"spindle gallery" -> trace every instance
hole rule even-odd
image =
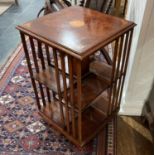
[[[34,90],[39,113],[50,126],[65,136],[71,142],[78,146],[83,146],[96,136],[95,135],[101,131],[110,120],[116,116],[119,110],[123,87],[128,64],[133,32],[135,25],[133,22],[97,12],[93,10],[75,6],[64,9],[58,12],[50,14],[16,27],[20,32],[21,37],[32,83]]]

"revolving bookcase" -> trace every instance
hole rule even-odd
[[[51,127],[63,134],[66,138],[78,146],[82,146],[89,142],[112,118],[116,116],[119,109],[124,81],[127,68],[133,31],[135,24],[129,21],[97,12],[92,10],[80,7],[69,7],[55,13],[47,15],[19,26],[16,27],[20,32],[26,58],[32,83],[34,90],[39,113]]]

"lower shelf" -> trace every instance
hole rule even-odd
[[[71,141],[75,144],[81,146],[82,146],[85,144],[96,135],[98,131],[102,129],[106,122],[107,117],[104,111],[103,106],[100,110],[100,104],[98,104],[100,102],[96,102],[97,104],[93,104],[93,106],[91,106],[82,113],[82,124],[81,122],[82,127],[82,131],[81,133],[82,137],[82,141],[80,143],[78,140],[78,133],[79,135],[78,126],[78,116],[76,112],[75,119],[75,129],[76,137],[73,136],[72,133],[68,133],[66,127],[64,123],[61,119],[61,114],[60,107],[58,102],[54,102],[49,104],[45,106],[47,107],[42,107],[39,113],[45,120],[48,123],[52,125],[52,128],[54,128],[64,135]],[[71,127],[72,127],[71,117],[71,113],[69,110],[69,114],[70,120],[69,118],[70,124],[70,131],[72,131]],[[63,107],[64,113],[65,114],[65,107]],[[103,103],[102,101],[102,104],[107,104],[107,102]],[[64,114],[64,118],[66,118],[66,117]],[[106,106],[107,108],[107,105]]]
[[[82,140],[84,141],[88,141],[86,140],[90,138],[88,137],[91,137],[102,125],[102,124],[106,118],[106,116],[102,113],[96,109],[92,107],[89,107],[88,110],[85,111],[82,115]]]
[[[40,111],[40,113],[44,114],[47,118],[48,116],[48,118],[59,126],[63,128],[64,128],[64,124],[61,119],[61,117],[60,106],[58,102],[51,102],[49,103],[45,106],[42,107]]]

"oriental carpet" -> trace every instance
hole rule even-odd
[[[38,113],[37,107],[35,103],[35,97],[31,83],[30,77],[27,66],[22,45],[19,45],[5,65],[0,69],[0,155],[11,155],[9,154],[17,155],[37,155],[41,154],[46,155],[57,154],[72,155],[98,155],[98,140],[98,136],[91,142],[82,148],[78,148],[74,145],[69,142],[65,137],[59,134],[54,130],[49,129],[48,124],[45,122],[43,120]],[[105,149],[106,155],[115,155],[114,145],[115,129],[115,122],[114,120],[107,125],[106,135],[106,143],[103,149]],[[102,149],[102,146],[99,147]]]

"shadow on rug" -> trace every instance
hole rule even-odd
[[[21,154],[25,155],[30,154],[45,154],[43,155],[57,154],[61,155],[62,154],[68,155],[72,154],[83,155],[87,154],[90,155],[97,155],[97,138],[96,138],[86,146],[82,148],[78,148],[67,140],[61,135],[54,130],[49,129],[48,124],[46,124],[38,114],[37,106],[35,104],[35,97],[31,83],[30,76],[28,72],[27,66],[22,46],[20,45],[17,49],[14,56],[6,63],[0,71],[1,72],[0,77],[0,154],[7,155],[13,154],[16,155]],[[107,136],[106,147],[104,145],[102,149],[106,148],[106,155],[114,155],[114,133],[115,125],[114,120],[108,124],[106,138]]]

